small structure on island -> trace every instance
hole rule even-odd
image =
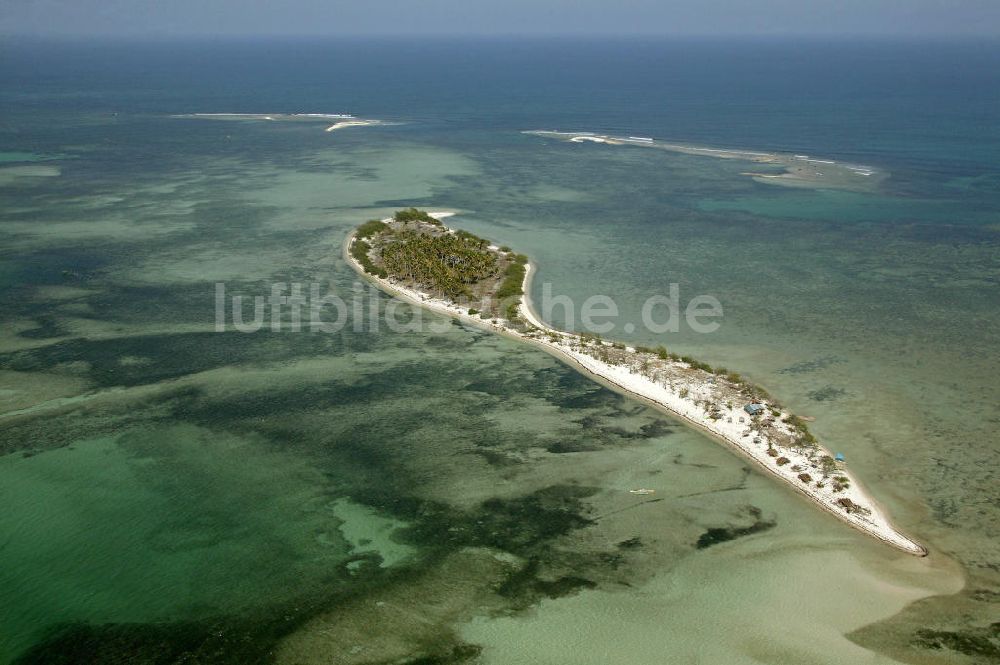
[[[744,409],[749,415],[753,416],[759,414],[765,410],[765,405],[758,403],[753,403],[745,405]]]
[[[841,463],[845,462],[845,457],[843,453],[837,452],[839,453],[835,453],[834,460],[839,463]]]

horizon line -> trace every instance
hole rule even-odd
[[[500,32],[448,32],[406,33],[386,32],[318,33],[161,32],[157,31],[64,33],[60,32],[0,32],[0,38],[27,40],[104,40],[109,41],[164,40],[293,40],[403,39],[415,41],[423,39],[449,40],[468,39],[514,40],[575,39],[688,39],[692,40],[725,39],[763,40],[772,39],[807,40],[850,40],[881,39],[907,41],[924,40],[947,40],[1000,41],[1000,33],[960,32],[933,33],[923,32],[748,32],[689,33],[673,32],[549,32],[512,33]]]

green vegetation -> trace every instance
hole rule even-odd
[[[460,229],[460,230],[455,231],[454,235],[470,243],[478,246],[479,248],[484,249],[489,245],[489,241],[465,230]]]
[[[386,232],[390,230],[389,226],[382,220],[372,219],[359,226],[356,232],[356,238],[361,239],[365,239],[377,234]]]
[[[412,207],[404,210],[397,211],[394,216],[394,220],[401,223],[420,222],[424,222],[440,226],[442,222],[430,216],[426,211],[424,211]]]
[[[497,275],[497,259],[495,254],[483,249],[483,240],[471,234],[452,234],[434,235],[405,231],[394,233],[394,241],[385,245],[381,251],[382,264],[389,273],[428,286],[454,298],[468,294],[468,285]]]
[[[815,447],[817,442],[814,436],[809,430],[805,422],[797,416],[789,414],[782,420],[794,429],[798,431],[799,435],[796,440],[796,445],[804,447]]]
[[[689,356],[680,356],[680,361],[684,362],[691,366],[692,368],[697,369],[711,373],[713,370],[711,366],[706,363],[697,360]]]
[[[505,312],[505,318],[508,320],[513,322],[519,318],[518,309],[519,302],[512,302],[506,305]]]
[[[524,265],[519,263],[511,263],[507,268],[504,275],[504,279],[497,290],[496,297],[501,300],[515,296],[519,296],[523,295],[523,283],[526,272]]]
[[[350,251],[350,255],[357,261],[367,273],[383,278],[387,277],[388,273],[385,269],[375,266],[371,261],[368,254],[371,248],[369,244],[365,241],[357,238],[352,245]]]
[[[786,423],[795,429],[801,431],[806,429],[806,424],[799,417],[792,414],[788,414],[783,420]]]
[[[510,254],[510,247],[504,253],[489,249],[489,241],[465,230],[449,230],[423,210],[410,208],[397,211],[388,223],[371,219],[355,231],[356,240],[351,249],[351,256],[358,261],[367,273],[383,277],[390,275],[453,299],[495,298],[495,302],[482,313],[477,309],[469,309],[469,314],[490,318],[505,313],[510,320],[517,319],[517,307],[523,294],[522,284],[526,275],[527,256]]]
[[[807,431],[799,436],[795,441],[795,445],[802,447],[809,448],[813,448],[817,446],[817,442],[813,434]]]
[[[838,467],[835,460],[828,455],[825,455],[820,458],[819,463],[825,477],[838,470]]]

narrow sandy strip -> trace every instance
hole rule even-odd
[[[780,479],[825,510],[851,526],[908,554],[926,556],[928,550],[893,527],[885,513],[848,470],[838,470],[835,475],[850,478],[849,488],[834,493],[827,482],[825,489],[803,484],[792,467],[815,468],[814,462],[804,453],[784,447],[780,453],[791,460],[787,465],[777,466],[774,458],[767,454],[768,443],[762,432],[754,431],[748,435],[740,405],[725,409],[722,418],[711,420],[697,402],[711,391],[711,386],[698,381],[677,385],[664,385],[627,367],[609,364],[572,348],[579,339],[576,335],[548,328],[533,310],[529,294],[534,268],[532,264],[527,265],[523,286],[524,295],[519,308],[522,317],[538,331],[523,333],[511,327],[502,319],[485,320],[461,307],[399,284],[367,273],[349,253],[355,237],[352,231],[346,239],[343,250],[344,258],[354,270],[386,292],[400,299],[478,327],[538,346],[583,374],[625,395],[639,400],[682,420],[728,445],[771,475]],[[868,510],[868,514],[849,513],[836,502],[844,497]],[[436,218],[448,217],[450,213],[431,213]],[[819,453],[830,454],[821,447]]]
[[[326,133],[350,127],[373,126],[383,124],[377,120],[351,119],[349,120],[345,120],[339,121],[325,128]]]

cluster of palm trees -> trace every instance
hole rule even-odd
[[[470,295],[468,286],[489,278],[496,278],[499,273],[497,255],[487,249],[488,242],[471,234],[464,233],[433,235],[405,230],[395,232],[381,248],[380,256],[382,265],[389,274],[403,279],[415,282],[453,298]]]

